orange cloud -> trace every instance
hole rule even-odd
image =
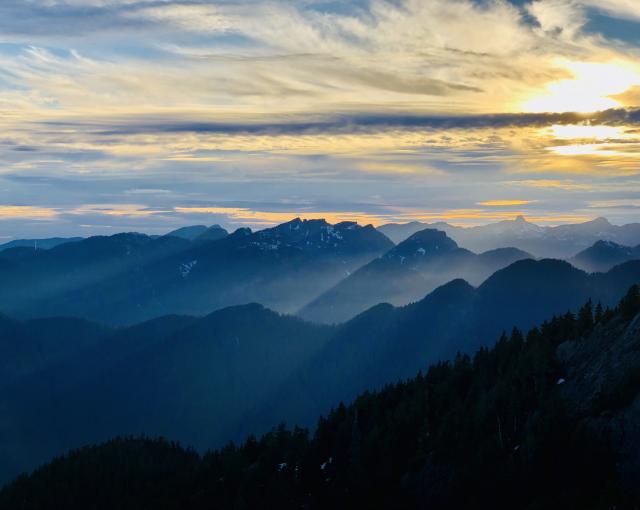
[[[26,218],[27,219],[43,219],[52,218],[58,215],[58,213],[55,209],[35,206],[22,206],[0,205],[0,219]]]
[[[517,206],[529,204],[535,202],[530,200],[489,200],[487,201],[479,202],[478,205],[492,207],[502,207]]]

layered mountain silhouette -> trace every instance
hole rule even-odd
[[[259,302],[279,311],[293,312],[335,284],[347,274],[393,247],[393,243],[371,226],[361,226],[348,221],[333,226],[323,220],[296,220],[257,232],[241,228],[229,235],[218,226],[192,232],[155,238],[141,234],[121,234],[109,237],[94,237],[75,243],[69,243],[44,251],[16,248],[4,251],[0,257],[0,274],[5,285],[0,290],[0,309],[11,315],[22,317],[69,315],[115,324],[133,323],[171,313],[205,314],[213,310],[236,304]],[[194,240],[185,238],[194,235]]]
[[[12,375],[0,389],[0,405],[5,419],[0,422],[0,472],[5,479],[69,448],[121,434],[152,434],[175,438],[200,447],[217,446],[230,439],[242,440],[247,434],[263,432],[281,421],[311,426],[317,417],[341,401],[349,402],[363,391],[375,389],[412,375],[429,364],[494,343],[504,329],[527,328],[543,320],[577,307],[589,297],[606,305],[615,303],[632,283],[640,280],[640,260],[618,266],[608,273],[590,275],[557,260],[521,260],[499,271],[476,289],[461,279],[448,283],[414,304],[399,308],[387,304],[377,305],[339,327],[316,326],[293,317],[282,316],[255,304],[224,309],[202,318],[168,316],[127,328],[108,330],[88,325],[77,331],[73,323],[17,322],[19,328],[37,332],[23,338],[28,343],[39,337],[35,347],[22,346],[15,356],[53,348],[53,353],[42,352],[33,367]],[[77,341],[81,347],[75,353],[49,338],[64,338],[68,346]]]
[[[73,451],[14,481],[0,492],[0,507],[15,509],[131,509],[146,508],[187,509],[214,508],[377,508],[381,509],[534,508],[637,508],[640,498],[637,476],[640,459],[640,401],[640,290],[634,285],[613,310],[594,309],[590,300],[575,311],[544,322],[526,334],[517,329],[502,335],[493,348],[479,350],[472,356],[460,355],[453,361],[434,364],[428,370],[374,392],[363,392],[349,405],[340,404],[318,420],[315,431],[279,426],[264,435],[202,455],[168,440],[122,437]],[[387,305],[379,312],[378,326],[387,327],[391,310]],[[373,334],[376,324],[368,323],[366,327]],[[461,293],[469,291],[455,283]]]
[[[615,266],[628,261],[640,259],[640,245],[633,247],[620,245],[611,241],[598,241],[594,245],[579,253],[569,260],[574,266],[589,272],[606,272]]]
[[[420,299],[440,285],[457,278],[461,278],[474,285],[478,285],[496,271],[518,260],[532,258],[529,254],[514,248],[504,248],[489,251],[478,255],[460,247],[442,231],[431,229],[426,229],[417,232],[385,254],[359,269],[322,295],[304,307],[298,314],[304,318],[315,322],[326,323],[342,322],[378,303],[386,302],[395,305],[403,305]]]
[[[567,259],[592,245],[599,240],[612,241],[619,244],[633,246],[640,244],[640,223],[633,223],[620,226],[612,225],[605,217],[582,223],[561,225],[553,227],[543,227],[527,221],[522,215],[513,220],[507,220],[482,226],[465,228],[442,223],[429,224],[417,222],[402,224],[388,224],[378,228],[397,244],[423,228],[435,228],[443,231],[460,245],[473,251],[480,252],[501,247],[515,247],[539,257]]]
[[[503,330],[515,327],[527,329],[555,314],[562,314],[577,307],[589,298],[604,305],[614,304],[632,284],[640,280],[640,261],[632,261],[616,267],[608,273],[590,275],[563,261],[547,259],[541,261],[521,260],[497,272],[476,289],[463,280],[455,280],[437,289],[421,301],[399,308],[383,304],[370,309],[341,326],[335,336],[317,356],[298,372],[260,416],[260,421],[269,422],[280,416],[293,416],[293,423],[312,424],[318,412],[327,412],[336,401],[349,401],[361,392],[409,376],[425,364],[452,358],[458,352],[471,352],[497,338]]]

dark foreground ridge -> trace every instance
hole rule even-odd
[[[517,330],[502,336],[495,347],[432,366],[427,372],[374,393],[363,393],[351,406],[340,405],[319,422],[315,433],[281,426],[267,435],[202,455],[161,439],[123,438],[77,450],[13,482],[0,493],[0,509],[207,509],[444,508],[566,509],[575,508],[638,508],[638,464],[640,460],[640,377],[640,291],[635,285],[613,311],[587,303],[575,314],[567,313],[531,330],[525,337]]]

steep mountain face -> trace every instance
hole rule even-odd
[[[41,250],[46,249],[50,249],[65,243],[82,241],[84,239],[80,237],[64,238],[55,237],[57,238],[35,239],[20,239],[11,241],[0,245],[0,252],[12,248],[18,248],[22,247]]]
[[[0,275],[6,284],[0,291],[0,308],[11,315],[23,317],[71,315],[112,324],[129,324],[168,314],[205,314],[222,307],[258,301],[276,310],[287,312],[294,311],[339,281],[344,276],[392,247],[391,241],[370,226],[363,227],[353,223],[328,224],[323,220],[303,221],[298,219],[277,227],[256,232],[241,228],[229,236],[215,225],[192,241],[176,236],[153,238],[139,234],[122,234],[110,237],[94,237],[78,243],[66,244],[45,252],[34,252],[24,248],[7,250],[0,257]],[[206,240],[207,236],[216,236],[221,230],[224,235],[216,240]]]
[[[429,227],[441,230],[463,247],[478,252],[508,246],[517,248],[533,254],[537,257],[545,257],[567,259],[597,242],[603,240],[633,246],[640,244],[640,223],[636,223],[619,226],[613,225],[605,218],[599,218],[583,223],[562,225],[554,227],[542,227],[528,221],[520,215],[514,220],[508,220],[482,226],[466,228],[458,227],[443,223],[429,225],[416,222],[402,225],[392,224],[380,226],[379,230],[389,236],[394,242],[399,243],[418,230]]]
[[[572,414],[579,417],[587,427],[601,437],[610,438],[618,452],[618,467],[622,483],[639,497],[638,475],[640,471],[640,314],[629,323],[617,317],[606,324],[599,325],[591,335],[578,341],[564,342],[558,349],[558,357],[565,369],[566,374],[563,378],[562,393],[569,405]]]
[[[299,315],[311,321],[323,323],[336,323],[345,321],[379,302],[387,302],[397,306],[406,304],[420,299],[440,285],[457,278],[462,278],[475,285],[479,284],[492,273],[518,260],[530,258],[528,254],[517,249],[507,248],[495,250],[478,255],[461,248],[441,230],[425,229],[414,234],[381,257],[364,266],[299,311]]]
[[[122,438],[74,451],[13,482],[0,492],[0,508],[35,510],[53,508],[79,509],[144,508],[189,509],[212,508],[323,508],[428,509],[491,508],[500,509],[529,508],[637,508],[640,503],[638,477],[640,405],[640,291],[635,286],[614,311],[593,314],[591,302],[582,306],[577,315],[565,314],[529,331],[526,337],[518,330],[501,337],[492,349],[481,349],[473,356],[457,356],[455,361],[435,364],[424,373],[374,392],[362,393],[350,406],[340,404],[318,421],[315,433],[280,426],[260,438],[201,455],[162,440]],[[385,317],[391,308],[384,305],[378,312]]]
[[[70,448],[122,434],[144,434],[170,436],[202,448],[226,442],[229,428],[253,407],[259,404],[298,367],[321,348],[333,332],[332,328],[311,325],[295,318],[281,316],[258,305],[247,305],[222,310],[200,319],[184,317],[166,317],[130,328],[109,331],[91,345],[77,345],[74,354],[64,350],[62,357],[56,344],[58,335],[49,331],[48,326],[60,327],[62,320],[56,320],[40,331],[38,322],[19,323],[19,327],[35,330],[38,337],[26,339],[22,350],[46,352],[47,363],[14,375],[0,390],[0,405],[4,418],[0,423],[0,477],[4,480]],[[78,338],[67,328],[67,342],[89,342],[85,327]],[[8,353],[21,361],[22,352]]]
[[[620,245],[611,241],[598,241],[594,245],[579,253],[569,260],[575,266],[589,272],[605,272],[611,269],[615,266],[631,260],[635,260],[640,259],[640,245],[633,247]]]

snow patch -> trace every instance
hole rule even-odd
[[[185,263],[184,263],[179,266],[179,270],[182,277],[186,279],[189,275],[194,266],[196,266],[198,262],[197,260],[192,260],[192,261]]]

